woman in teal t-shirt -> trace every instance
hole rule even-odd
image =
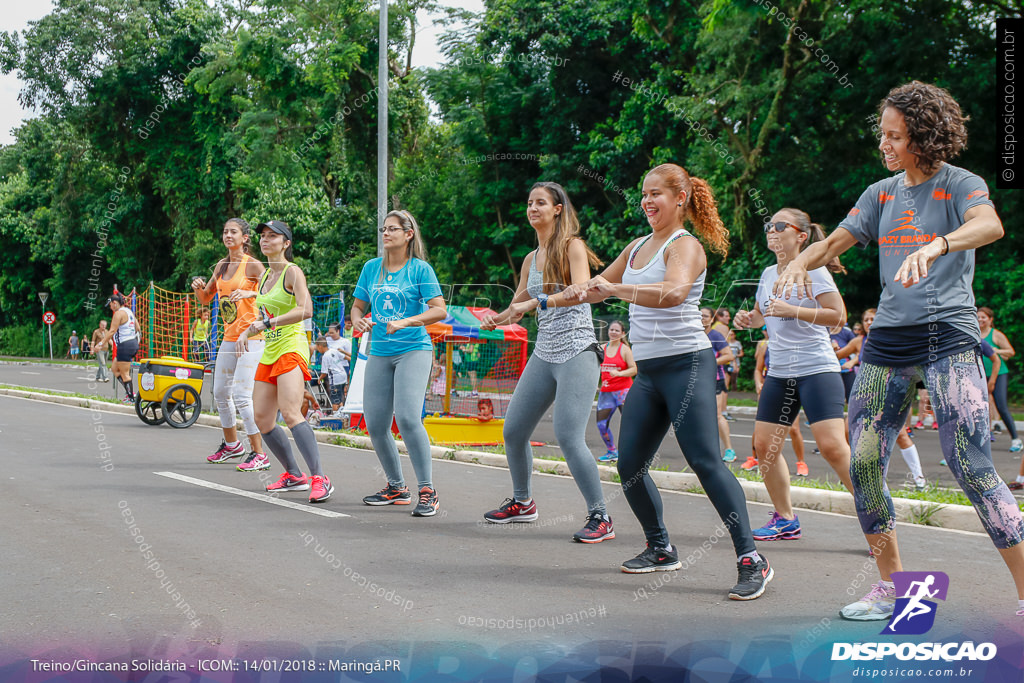
[[[418,481],[419,502],[412,512],[413,516],[434,516],[438,508],[438,498],[432,483],[430,442],[422,421],[422,408],[432,366],[433,353],[431,341],[425,327],[446,317],[447,312],[436,275],[428,263],[418,225],[408,211],[393,211],[386,215],[382,229],[385,256],[370,260],[364,265],[355,288],[352,318],[354,330],[372,335],[365,377],[364,414],[370,438],[387,478],[387,485],[380,491],[363,499],[366,505],[411,504],[411,496],[402,474],[398,451],[390,431],[393,415],[409,452]],[[365,315],[372,311],[372,320]]]

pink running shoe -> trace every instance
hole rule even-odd
[[[306,475],[302,474],[298,478],[287,472],[283,472],[277,481],[266,486],[267,492],[294,491],[304,491],[309,490],[309,479]]]
[[[326,501],[335,490],[328,477],[321,475],[314,475],[308,478],[311,484],[309,503],[320,503]]]
[[[233,447],[227,446],[226,442],[222,441],[221,445],[216,452],[207,458],[208,462],[212,464],[224,463],[230,459],[241,457],[245,455],[244,447],[240,441]]]
[[[245,472],[269,469],[271,466],[270,460],[266,454],[253,451],[247,457],[244,462],[237,465],[236,470]]]

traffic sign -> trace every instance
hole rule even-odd
[[[53,325],[56,321],[56,315],[52,312],[48,311],[43,314],[43,322],[49,325]]]

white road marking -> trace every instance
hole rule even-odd
[[[283,500],[268,494],[260,494],[231,487],[171,472],[153,472],[157,475],[220,491],[234,494],[260,501],[330,518],[351,517],[347,514],[321,509],[287,500]]]
[[[32,375],[39,375],[42,373],[37,372],[25,371],[21,371],[20,370],[21,374]]]

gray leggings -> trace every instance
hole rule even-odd
[[[555,435],[571,473],[585,500],[589,512],[605,513],[605,504],[597,464],[585,441],[585,434],[600,375],[596,354],[588,349],[567,361],[556,365],[532,356],[516,386],[506,412],[503,434],[510,473],[513,481],[515,499],[521,501],[531,499],[532,450],[529,438],[548,408],[554,403],[553,419]]]
[[[364,385],[364,416],[371,441],[389,483],[396,486],[405,486],[396,444],[391,434],[392,415],[396,420],[403,440],[407,447],[420,488],[432,485],[431,455],[429,438],[422,422],[424,399],[432,365],[433,351],[417,350],[394,356],[369,356]]]

